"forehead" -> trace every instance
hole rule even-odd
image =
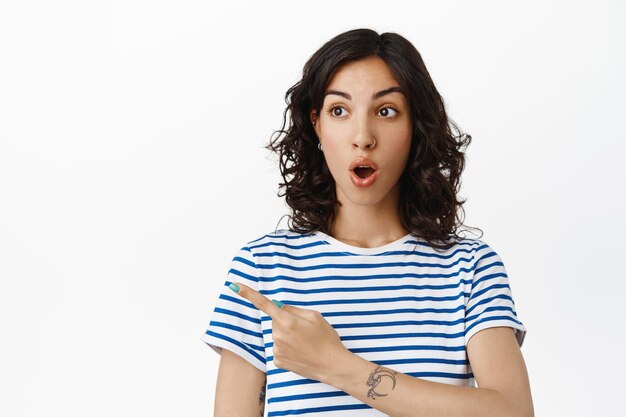
[[[357,61],[351,61],[341,66],[335,73],[328,84],[327,89],[337,89],[347,91],[353,94],[357,94],[360,92],[366,94],[386,88],[399,85],[399,84],[386,64],[379,56],[365,58]]]

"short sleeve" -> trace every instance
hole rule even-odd
[[[233,292],[228,286],[232,282],[240,282],[256,290],[259,286],[258,274],[251,250],[247,247],[243,247],[234,257],[211,316],[210,322],[201,339],[214,350],[221,355],[221,348],[226,348],[240,356],[260,370],[266,373],[266,359],[260,315],[260,310],[247,300]]]
[[[492,327],[499,327],[503,326],[515,329],[515,336],[521,348],[526,334],[526,329],[522,322],[518,319],[511,289],[509,285],[509,279],[503,262],[499,255],[486,243],[479,241],[479,245],[476,250],[474,258],[475,262],[469,299],[466,304],[465,319],[465,342],[466,346],[472,336],[481,330]]]

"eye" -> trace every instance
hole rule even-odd
[[[326,111],[332,116],[341,117],[341,112],[336,111],[339,110],[345,110],[342,106],[336,105],[332,106]]]
[[[393,118],[397,116],[398,115],[398,111],[394,108],[390,106],[387,106],[380,109],[379,112],[383,117],[389,118]],[[386,117],[389,115],[389,111],[395,112],[395,114],[393,114],[389,117]]]

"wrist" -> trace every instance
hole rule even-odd
[[[345,391],[347,381],[354,376],[359,364],[365,360],[345,348],[336,353],[331,360],[327,369],[327,370],[319,381]]]

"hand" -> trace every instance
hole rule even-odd
[[[260,310],[272,317],[272,329],[274,365],[279,368],[289,370],[302,376],[322,382],[327,378],[343,355],[349,352],[342,343],[337,332],[324,318],[320,312],[284,304],[280,307],[259,292],[237,281],[236,285],[241,289],[236,293],[250,301]]]

